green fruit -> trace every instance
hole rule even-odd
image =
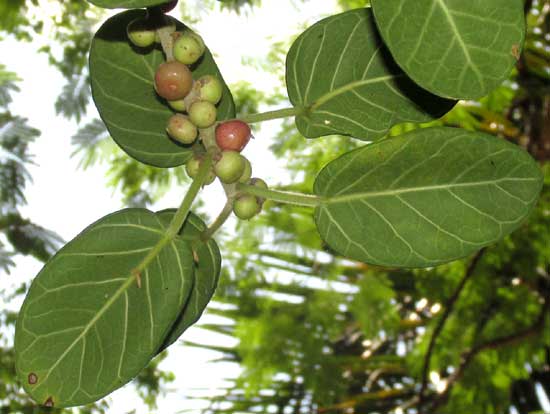
[[[155,28],[146,20],[142,18],[138,18],[129,23],[127,27],[127,36],[131,43],[138,47],[145,48],[150,46],[154,44],[155,40]]]
[[[186,110],[185,102],[184,99],[178,99],[180,100],[168,101],[167,102],[170,107],[176,111],[181,112],[185,112]]]
[[[198,132],[196,126],[190,121],[188,117],[181,114],[175,114],[170,117],[166,130],[170,137],[182,143],[187,144],[192,144],[196,139]]]
[[[185,168],[187,173],[190,178],[195,178],[198,173],[200,166],[201,162],[202,161],[198,158],[195,157],[191,159],[186,163]]]
[[[239,152],[233,151],[223,151],[220,158],[214,166],[214,171],[220,180],[221,181],[226,184],[231,184],[237,182],[242,175],[245,169],[245,160],[243,156],[241,156]]]
[[[243,158],[245,162],[245,167],[243,172],[241,176],[238,181],[241,183],[248,183],[251,177],[252,173],[252,169],[250,161],[247,158],[243,157]]]
[[[249,183],[249,184],[260,188],[267,189],[268,189],[268,187],[267,183],[263,180],[259,178],[252,178]],[[256,198],[261,206],[265,201],[265,198],[259,197]]]
[[[222,96],[223,90],[223,86],[221,82],[217,77],[210,75],[205,75],[198,79],[197,83],[198,93],[201,100],[210,102],[215,105],[220,101]]]
[[[235,200],[233,206],[233,211],[235,215],[239,218],[244,220],[248,220],[258,214],[261,210],[261,206],[257,201],[256,197],[249,195],[244,195]]]
[[[192,104],[189,109],[189,117],[194,124],[199,128],[207,128],[211,126],[216,122],[217,112],[216,107],[212,103],[205,101],[199,101]]]
[[[174,43],[173,50],[174,58],[180,62],[185,64],[190,65],[198,61],[205,51],[205,46],[201,37],[191,31],[187,31],[178,37]]]

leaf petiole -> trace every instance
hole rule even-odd
[[[284,118],[302,115],[306,112],[306,108],[302,107],[294,107],[290,108],[286,108],[255,114],[244,115],[237,118],[237,119],[247,123],[256,123],[271,120]]]
[[[238,184],[236,189],[240,192],[250,194],[259,197],[282,203],[300,206],[315,207],[321,204],[322,200],[320,197],[313,195],[275,190],[267,189],[252,185],[244,184]]]

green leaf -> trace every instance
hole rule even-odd
[[[294,106],[304,108],[305,113],[296,118],[297,127],[304,136],[311,138],[332,134],[348,135],[365,140],[375,140],[385,135],[393,125],[403,122],[423,122],[438,118],[451,109],[455,102],[436,97],[419,88],[400,70],[383,44],[377,31],[371,9],[353,10],[321,20],[299,36],[290,49],[286,65],[286,78],[289,97]]]
[[[122,8],[129,9],[150,7],[160,5],[168,2],[168,0],[86,0],[89,2],[99,7],[112,9],[117,8]]]
[[[195,262],[194,283],[189,298],[183,307],[179,317],[167,336],[159,352],[166,348],[176,341],[184,332],[189,327],[193,324],[198,321],[204,310],[214,294],[219,279],[221,267],[221,257],[219,249],[215,240],[210,239],[206,242],[199,239],[199,235],[206,229],[206,226],[200,218],[192,213],[189,213],[185,223],[180,232],[179,237],[191,243],[193,250],[196,254],[197,261]],[[164,224],[167,227],[174,214],[175,210],[171,209],[158,212],[157,215]]]
[[[323,239],[336,251],[348,257],[372,264],[403,267],[422,267],[435,265],[463,257],[500,239],[517,228],[533,208],[542,186],[542,174],[536,162],[521,148],[504,140],[485,134],[444,127],[423,129],[351,151],[330,163],[321,171],[316,180],[314,190],[322,199],[315,212],[316,224]]]
[[[378,27],[387,46],[400,67],[416,82],[426,89],[438,95],[458,99],[476,99],[487,94],[505,80],[519,58],[525,35],[524,1],[517,0],[373,0],[372,5]]]
[[[33,282],[20,312],[16,327],[15,342],[17,374],[27,392],[40,404],[68,407],[90,403],[103,397],[135,377],[157,352],[191,292],[194,278],[193,259],[189,243],[178,238],[167,245],[141,274],[142,288],[138,288],[133,270],[164,235],[166,229],[153,212],[143,209],[126,209],[104,217],[90,226],[58,252],[45,266]]]
[[[129,22],[145,15],[145,11],[133,10],[120,13],[106,21],[94,37],[90,54],[90,72],[93,98],[101,116],[113,138],[121,148],[136,160],[159,167],[171,167],[183,164],[193,155],[189,146],[180,145],[169,139],[165,131],[167,120],[173,113],[166,103],[156,95],[154,88],[154,74],[158,65],[164,61],[164,56],[160,49],[142,51],[132,47],[127,39],[126,28]],[[200,62],[192,68],[194,79],[206,74],[213,75],[224,81],[208,49]],[[235,117],[233,100],[230,91],[224,83],[224,94],[218,109],[218,121]],[[178,30],[183,30],[184,26],[178,22]]]

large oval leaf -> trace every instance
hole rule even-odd
[[[165,3],[169,0],[86,0],[89,2],[99,7],[112,9],[117,8],[123,8],[128,9],[150,7],[160,5]]]
[[[324,198],[315,213],[317,227],[324,240],[336,251],[348,257],[372,264],[403,267],[420,267],[431,266],[463,257],[498,240],[518,227],[532,209],[542,187],[542,174],[536,162],[523,150],[515,145],[489,135],[450,128],[422,129],[355,150],[328,164],[319,174],[315,183],[315,192]]]
[[[311,138],[332,134],[350,135],[365,140],[375,140],[385,135],[392,126],[401,122],[423,122],[439,117],[451,109],[455,102],[436,97],[421,89],[405,75],[393,61],[390,54],[384,46],[376,29],[371,10],[367,8],[350,11],[321,20],[299,36],[290,49],[286,64],[286,79],[289,96],[293,106],[305,107],[305,113],[296,118],[297,127],[304,136]]]
[[[164,234],[164,226],[153,213],[143,209],[128,209],[106,216],[90,226],[58,252],[45,266],[33,282],[20,312],[16,328],[15,343],[17,372],[27,392],[40,404],[62,407],[81,405],[95,401],[123,385],[136,376],[157,352],[190,294],[194,278],[193,259],[189,243],[180,239],[175,240],[165,247],[142,273],[140,289],[132,271]]]
[[[164,61],[164,56],[160,49],[141,51],[131,47],[126,35],[126,27],[130,21],[145,14],[144,10],[132,10],[118,14],[106,21],[94,37],[90,54],[90,72],[93,98],[101,116],[113,138],[121,148],[138,161],[160,167],[170,167],[184,164],[192,155],[192,150],[187,146],[180,145],[169,139],[165,131],[167,120],[173,113],[166,103],[157,96],[153,86],[154,73],[158,65]],[[214,75],[223,80],[209,50],[193,69],[193,77],[197,78],[206,74]],[[230,92],[225,83],[223,97],[218,107],[218,120],[233,118],[235,114],[234,103]],[[179,31],[185,27],[178,23]]]
[[[179,237],[189,242],[195,254],[195,264],[194,281],[191,293],[187,301],[183,307],[179,316],[166,338],[159,352],[174,343],[184,332],[189,327],[198,321],[204,310],[211,299],[217,286],[219,279],[221,267],[221,257],[219,249],[215,240],[211,239],[205,242],[199,239],[200,234],[206,229],[206,226],[200,218],[192,213],[189,213],[185,223],[179,233]],[[174,214],[175,210],[171,209],[158,212],[157,216],[167,227]]]
[[[459,99],[474,99],[484,96],[506,79],[519,56],[525,35],[524,1],[518,0],[372,0],[376,21],[386,44],[400,67],[414,80],[423,87],[437,95]]]

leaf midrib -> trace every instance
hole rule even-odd
[[[128,276],[127,280],[123,283],[110,299],[106,302],[93,318],[86,324],[83,330],[67,348],[50,368],[45,376],[37,386],[35,390],[39,389],[43,385],[47,384],[47,380],[51,374],[59,364],[74,347],[88,332],[112,305],[122,294],[126,292],[128,288],[134,281],[135,277],[133,276]]]
[[[467,183],[456,183],[436,185],[389,190],[365,192],[341,195],[323,198],[320,199],[319,205],[325,205],[350,202],[358,200],[382,197],[391,196],[398,196],[403,194],[421,192],[444,190],[448,190],[456,188],[468,188],[485,186],[490,185],[495,185],[500,182],[513,181],[530,182],[539,181],[538,178],[514,178],[508,177],[495,180],[490,180]]]

